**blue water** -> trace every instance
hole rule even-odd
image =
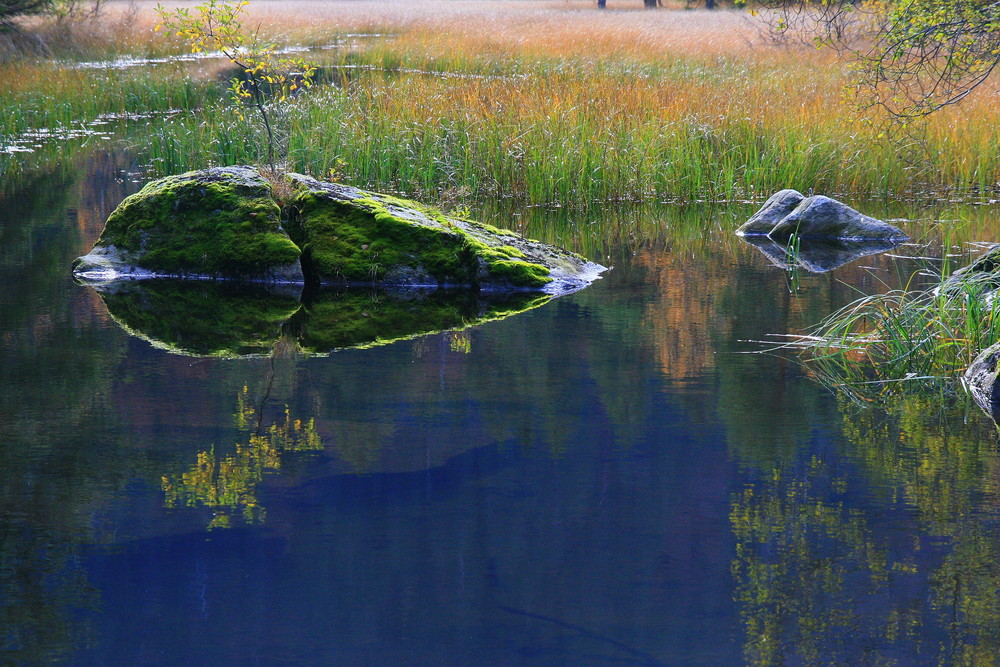
[[[902,284],[922,262],[885,256],[867,257],[827,274],[789,274],[731,235],[753,205],[636,211],[633,233],[605,243],[607,221],[538,210],[521,211],[528,233],[564,243],[614,268],[592,287],[520,314],[458,332],[428,333],[382,346],[307,356],[286,342],[271,357],[228,359],[184,356],[122,328],[93,289],[72,284],[71,259],[88,250],[109,210],[137,186],[120,177],[120,158],[111,155],[70,173],[46,176],[12,189],[0,207],[0,369],[0,663],[101,665],[541,665],[994,664],[1000,645],[1000,489],[995,426],[961,398],[915,399],[890,406],[856,407],[815,381],[788,355],[749,354],[767,334],[801,330],[863,291]]]

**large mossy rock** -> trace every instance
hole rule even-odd
[[[323,284],[470,287],[486,290],[526,289],[557,293],[577,289],[593,281],[604,268],[573,253],[492,226],[444,214],[435,209],[414,202],[338,184],[323,182],[298,174],[288,174],[296,193],[289,203],[289,233],[302,249],[305,274]]]
[[[566,250],[524,238],[515,233],[462,218],[413,202],[294,174],[285,175],[292,190],[283,210],[274,199],[271,186],[254,168],[236,166],[191,172],[154,181],[126,200],[112,213],[94,250],[74,263],[74,275],[86,282],[106,282],[121,278],[180,277],[272,282],[409,287],[461,287],[487,291],[524,290],[561,294],[583,288],[606,269]],[[283,230],[283,213],[288,216]]]
[[[765,203],[736,233],[742,236],[766,236],[779,243],[787,243],[794,234],[798,239],[831,240],[862,242],[877,241],[899,243],[908,240],[907,235],[897,227],[863,214],[837,200],[821,195],[807,197],[796,191],[788,189],[772,195]]]
[[[74,273],[85,278],[112,279],[119,277],[204,277],[276,282],[302,282],[300,251],[280,226],[280,208],[273,199],[271,186],[254,168],[237,166],[213,168],[168,177],[149,183],[140,192],[125,199],[109,217],[102,235],[92,251],[74,263]]]

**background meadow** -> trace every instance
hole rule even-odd
[[[904,135],[893,133],[877,118],[860,116],[852,105],[850,65],[831,51],[793,42],[777,46],[764,37],[748,13],[738,10],[642,11],[623,1],[600,13],[584,2],[415,2],[389,6],[372,2],[294,2],[255,2],[245,23],[279,44],[311,48],[302,55],[319,66],[319,84],[290,103],[274,107],[289,168],[410,195],[469,203],[497,198],[586,208],[595,202],[756,199],[783,187],[862,196],[990,198],[1000,179],[1000,139],[995,129],[999,92],[992,84]],[[138,151],[140,167],[156,174],[217,164],[261,161],[263,141],[253,119],[242,123],[227,108],[221,88],[234,72],[215,59],[175,59],[185,52],[180,41],[156,32],[151,3],[111,5],[101,23],[63,26],[75,39],[53,33],[49,50],[54,59],[31,64],[9,61],[0,75],[0,135],[17,138],[40,128],[73,128],[106,114],[164,114]],[[118,40],[101,25],[128,24],[128,38]],[[127,58],[166,59],[138,67]],[[2,165],[9,170],[24,164],[23,158]],[[100,61],[82,68],[72,60]]]

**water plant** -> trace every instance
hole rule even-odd
[[[830,315],[809,334],[791,344],[806,352],[805,366],[817,380],[844,392],[855,401],[868,402],[914,391],[954,391],[956,378],[965,370],[981,350],[1000,340],[1000,304],[995,295],[996,286],[974,275],[951,280],[929,290],[895,290],[860,298]]]

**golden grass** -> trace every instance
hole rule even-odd
[[[245,25],[259,25],[264,36],[282,43],[324,45],[358,32],[383,35],[374,39],[356,38],[350,50],[317,52],[320,61],[400,71],[425,71],[455,76],[352,74],[354,82],[342,89],[318,87],[301,100],[289,126],[292,165],[321,174],[346,159],[345,177],[373,186],[386,185],[411,193],[463,188],[481,196],[502,193],[535,201],[565,201],[574,197],[636,199],[660,196],[707,199],[740,197],[782,186],[838,192],[897,194],[927,188],[991,187],[1000,180],[1000,142],[996,130],[997,86],[984,87],[958,107],[941,112],[929,123],[921,150],[903,154],[856,114],[844,92],[850,82],[849,66],[828,49],[778,48],[759,38],[746,13],[732,10],[642,10],[640,1],[611,0],[608,12],[580,0],[410,0],[390,3],[365,0],[255,0]],[[170,145],[172,167],[255,159],[241,144],[242,132],[215,110],[161,140]],[[181,48],[153,31],[155,2],[108,3],[108,23],[130,22],[130,39],[116,46],[142,54]],[[86,75],[61,73],[48,76],[29,77],[0,75],[0,99],[17,99],[50,88],[52,98],[72,97],[72,88],[86,85]],[[94,48],[105,34],[95,29]]]
[[[408,0],[401,2],[376,2],[372,0],[253,0],[245,25],[258,27],[267,38],[284,43],[326,43],[332,34],[357,33],[423,34],[427,45],[464,52],[486,50],[550,57],[614,57],[656,60],[675,54],[686,57],[747,54],[762,43],[746,13],[738,10],[642,10],[639,0],[612,0],[609,11],[597,11],[593,2],[576,0]],[[105,3],[101,20],[77,24],[80,39],[90,30],[94,43],[104,41],[124,49],[161,51],[163,36],[152,32],[158,20],[154,10],[158,2],[150,0],[131,1],[111,0]],[[199,1],[163,2],[166,7],[194,7]],[[36,20],[27,25],[37,27],[42,23]]]
[[[264,33],[279,41],[324,43],[331,33],[368,32],[423,35],[427,45],[441,52],[497,51],[528,56],[565,57],[618,57],[660,59],[674,52],[688,56],[746,53],[758,40],[746,13],[739,11],[671,10],[645,11],[638,0],[613,2],[611,11],[596,11],[594,3],[577,0],[408,0],[404,2],[376,2],[368,0],[258,0],[251,6],[248,25],[260,24]],[[155,3],[142,2],[140,14],[147,17]],[[176,6],[194,6],[197,2],[180,2]]]

